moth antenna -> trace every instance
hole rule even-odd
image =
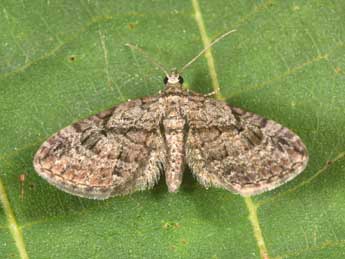
[[[215,44],[221,40],[225,37],[234,32],[236,32],[236,30],[231,30],[223,34],[216,39],[203,49],[202,51],[186,64],[185,64],[179,72],[181,73],[188,67],[193,63],[202,55],[210,48]]]
[[[147,61],[155,66],[164,72],[164,73],[168,78],[169,74],[162,64],[161,64],[149,55],[141,48],[137,46],[133,45],[129,43],[127,43],[124,45],[134,50],[138,51],[145,57]]]

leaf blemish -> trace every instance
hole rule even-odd
[[[132,30],[133,29],[136,27],[136,24],[132,23],[129,23],[128,26],[128,28]]]
[[[181,227],[182,226],[178,223],[172,222],[165,222],[167,223],[163,224],[163,228],[166,229],[177,229]]]
[[[76,56],[74,55],[72,55],[68,57],[68,59],[70,62],[74,62],[76,60]]]
[[[181,242],[182,245],[184,245],[188,244],[188,241],[184,239],[182,239]]]

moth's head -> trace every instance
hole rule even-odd
[[[172,69],[171,73],[166,75],[163,81],[166,87],[175,86],[182,87],[182,85],[184,81],[183,79],[177,71],[176,69]]]

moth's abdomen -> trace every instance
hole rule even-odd
[[[169,192],[173,192],[177,191],[182,182],[182,175],[183,177],[185,151],[184,150],[184,134],[185,120],[181,118],[166,118],[163,122],[164,129],[167,149],[167,164],[165,172],[166,182]]]

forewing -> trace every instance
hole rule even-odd
[[[193,173],[201,184],[207,187],[212,186],[220,187],[244,196],[255,195],[273,189],[290,180],[303,171],[307,164],[308,154],[305,146],[299,137],[290,130],[271,120],[266,119],[258,115],[228,106],[225,102],[199,97],[191,97],[190,111],[188,115],[189,125],[189,131],[186,144],[186,160]]]
[[[34,160],[34,166],[39,175],[60,189],[69,193],[83,197],[97,199],[105,199],[112,196],[128,194],[134,191],[150,188],[158,181],[161,170],[164,166],[166,157],[163,140],[158,127],[161,114],[157,97],[148,97],[125,103],[74,124],[61,130],[44,142],[36,154]]]

